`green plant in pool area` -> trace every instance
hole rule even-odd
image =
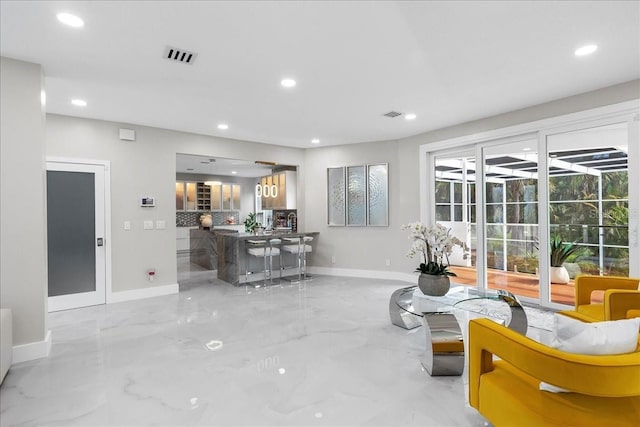
[[[564,243],[560,235],[557,234],[551,237],[550,244],[550,263],[551,267],[561,267],[563,263],[567,261],[570,256],[579,254],[584,250],[575,244],[575,242],[571,243]]]

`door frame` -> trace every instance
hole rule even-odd
[[[83,159],[62,157],[46,156],[45,175],[48,168],[48,163],[52,163],[76,165],[102,166],[104,170],[104,245],[105,267],[104,276],[105,274],[105,304],[110,303],[112,298],[112,277],[111,234],[111,213],[110,166],[111,162],[107,160]],[[47,297],[47,312],[49,312],[48,305],[49,297]]]

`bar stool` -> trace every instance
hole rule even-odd
[[[282,245],[282,251],[297,255],[297,281],[310,280],[312,277],[306,274],[306,255],[308,252],[312,252],[312,247],[309,243],[313,241],[313,237],[304,235],[297,237],[283,238],[283,240],[292,244]],[[284,277],[283,279],[294,281],[296,281],[294,278],[290,278]]]
[[[262,257],[263,261],[263,285],[273,284],[273,279],[272,275],[273,267],[273,255],[280,256],[280,249],[273,246],[281,244],[280,239],[261,239],[259,240],[247,240],[247,251],[248,255],[259,258]],[[246,267],[246,280],[248,283],[248,276],[255,273],[250,271],[249,266],[250,262],[250,258],[247,258]]]

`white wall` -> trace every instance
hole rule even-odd
[[[45,192],[45,116],[41,98],[43,87],[42,68],[38,65],[2,57],[0,61],[0,92],[1,96],[0,113],[0,216],[1,220],[0,239],[0,305],[4,308],[11,308],[13,313],[13,346],[44,341],[47,333],[46,312],[47,286]],[[14,360],[19,359],[14,353]]]
[[[304,160],[304,150],[238,141],[148,127],[56,115],[47,115],[47,156],[102,160],[111,160],[112,276],[112,288],[114,292],[137,290],[177,284],[176,264],[175,203],[176,153],[186,153],[206,156],[270,161],[301,166]],[[143,230],[142,224],[144,220],[166,220],[166,230]],[[120,127],[136,130],[136,141],[121,141],[118,136]],[[138,198],[143,195],[155,196],[156,208],[140,208]],[[157,270],[154,282],[147,282],[145,271],[152,267]],[[132,221],[132,228],[129,232],[123,229],[123,221]]]
[[[411,273],[417,265],[417,259],[408,259],[405,255],[410,246],[407,233],[400,230],[400,225],[420,219],[419,196],[419,147],[423,144],[482,132],[640,98],[640,79],[607,88],[496,116],[433,131],[396,141],[366,143],[334,147],[320,147],[306,150],[306,160],[308,176],[313,176],[314,180],[309,180],[305,190],[307,194],[306,211],[307,228],[321,232],[317,251],[313,254],[312,265],[316,267],[341,269],[374,270],[385,276],[392,272]],[[390,215],[388,228],[365,227],[328,227],[326,211],[326,169],[332,167],[365,164],[376,162],[389,162]],[[640,165],[636,163],[629,166],[638,169]],[[334,254],[337,263],[330,262]],[[384,265],[388,258],[392,266]]]

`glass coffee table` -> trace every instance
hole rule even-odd
[[[389,303],[390,316],[392,323],[405,329],[411,329],[421,326],[425,326],[426,344],[425,352],[421,360],[422,365],[431,376],[450,375],[461,375],[464,369],[464,338],[468,321],[473,318],[487,317],[518,332],[540,340],[542,335],[551,330],[552,324],[551,313],[528,307],[526,311],[514,295],[505,290],[492,290],[482,291],[466,286],[453,286],[446,295],[440,297],[425,295],[415,286],[399,289],[393,293]],[[533,325],[529,325],[528,312],[534,320]]]

